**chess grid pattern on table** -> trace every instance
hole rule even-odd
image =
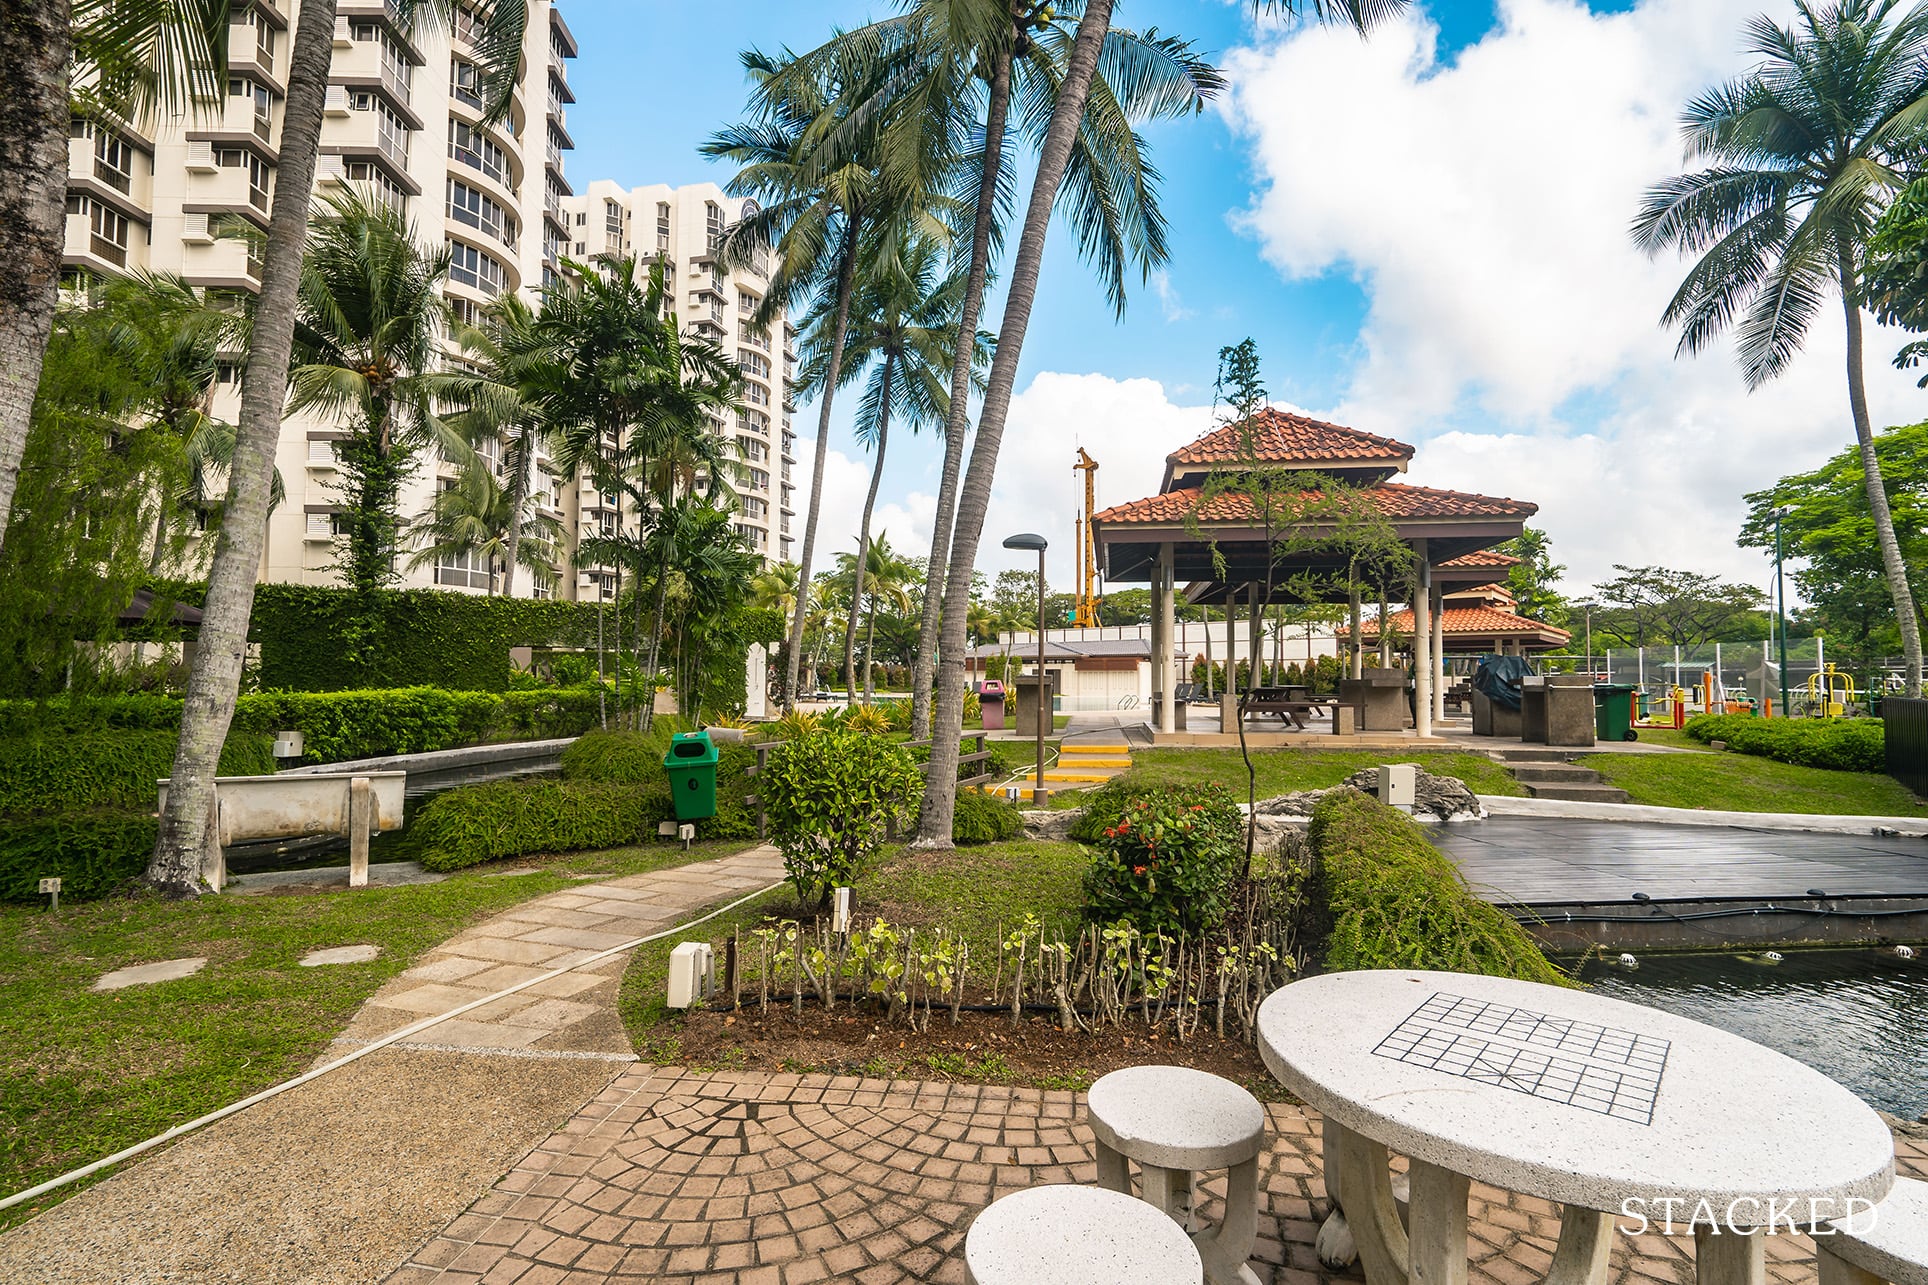
[[[1410,1014],[1372,1050],[1377,1055],[1643,1125],[1651,1124],[1670,1042],[1632,1032],[1437,991]]]

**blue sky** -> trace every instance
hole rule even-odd
[[[1074,444],[1099,456],[1102,504],[1152,493],[1162,456],[1205,426],[1217,349],[1251,335],[1259,345],[1273,399],[1418,445],[1413,480],[1535,500],[1574,588],[1612,575],[1612,563],[1667,563],[1760,582],[1761,558],[1732,548],[1743,492],[1815,463],[1846,442],[1836,317],[1816,330],[1808,357],[1770,391],[1749,399],[1724,352],[1681,363],[1657,321],[1681,268],[1635,257],[1624,232],[1641,188],[1680,168],[1673,122],[1688,95],[1742,70],[1739,27],[1758,10],[1786,10],[1786,0],[1433,0],[1363,42],[1345,33],[1255,27],[1248,5],[1220,0],[1119,0],[1116,22],[1187,36],[1226,66],[1234,90],[1204,116],[1149,128],[1171,227],[1172,257],[1161,283],[1137,287],[1121,324],[1063,236],[1054,237],[1027,341],[982,564],[995,571],[1004,527],[1035,524],[1054,540],[1053,580],[1068,573]],[[583,51],[573,70],[574,181],[726,182],[730,172],[696,154],[702,140],[743,109],[742,47],[807,47],[889,5],[785,0],[696,5],[658,0],[567,0],[564,11]],[[935,445],[893,445],[881,519],[896,546],[917,553],[928,540]],[[839,414],[831,435],[824,538],[834,550],[853,539],[866,462]],[[1871,339],[1871,391],[1879,420],[1923,417],[1910,383],[1883,375],[1885,339]],[[814,434],[815,408],[798,413],[799,434]]]

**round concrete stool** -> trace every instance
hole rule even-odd
[[[971,1285],[1169,1285],[1203,1281],[1201,1256],[1180,1228],[1130,1196],[1098,1188],[1061,1184],[1027,1189],[994,1202],[979,1215],[968,1231],[965,1244],[966,1281]]]
[[[1831,1224],[1834,1234],[1813,1237],[1818,1255],[1820,1285],[1873,1285],[1877,1282],[1894,1282],[1898,1285],[1928,1285],[1928,1183],[1897,1176],[1891,1191],[1874,1209]]]
[[[1225,1220],[1213,1231],[1192,1233],[1211,1285],[1260,1285],[1258,1276],[1246,1264],[1257,1232],[1257,1161],[1265,1140],[1265,1114],[1257,1100],[1243,1088],[1210,1073],[1174,1066],[1139,1066],[1111,1073],[1096,1081],[1088,1094],[1088,1113],[1095,1138],[1099,1186],[1113,1191],[1130,1193],[1129,1159],[1141,1166],[1141,1197],[1183,1225],[1190,1214],[1192,1174],[1202,1170],[1228,1170]]]

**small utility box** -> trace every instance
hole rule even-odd
[[[716,813],[716,779],[719,754],[707,732],[697,731],[674,735],[664,759],[677,821],[694,821],[712,818]]]
[[[673,1009],[687,1009],[702,1004],[714,990],[714,951],[708,943],[686,942],[674,947],[670,960],[667,995],[667,1006]]]
[[[272,753],[277,760],[297,760],[303,757],[305,745],[304,734],[298,730],[282,730],[275,734]]]
[[[1019,675],[1015,680],[1015,715],[1013,726],[1023,737],[1031,737],[1041,732],[1047,739],[1055,735],[1054,705],[1058,690],[1058,673],[1053,671],[1048,674],[1044,698],[1040,700],[1040,680],[1036,674]]]
[[[1417,767],[1412,764],[1381,765],[1378,769],[1378,797],[1382,803],[1409,814],[1413,812],[1416,800]]]

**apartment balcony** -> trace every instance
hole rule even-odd
[[[123,245],[96,233],[87,214],[75,214],[66,216],[63,261],[68,266],[85,268],[101,275],[116,276],[129,270],[147,267],[147,237],[144,229],[133,223],[127,224],[127,244]]]
[[[181,274],[194,285],[257,291],[260,284],[261,263],[255,256],[259,251],[248,242],[231,238],[218,238],[204,245],[183,244]]]
[[[272,187],[266,189],[255,186],[255,173],[247,166],[222,166],[208,173],[191,173],[183,198],[183,209],[188,212],[212,214],[229,213],[238,214],[265,228],[272,200]]]
[[[330,66],[330,83],[378,90],[406,115],[415,116],[412,105],[413,85],[412,69],[406,66],[396,66],[392,59],[385,58],[382,44],[375,41],[351,41],[346,48],[336,47]],[[420,117],[410,122],[413,128],[421,128]]]

